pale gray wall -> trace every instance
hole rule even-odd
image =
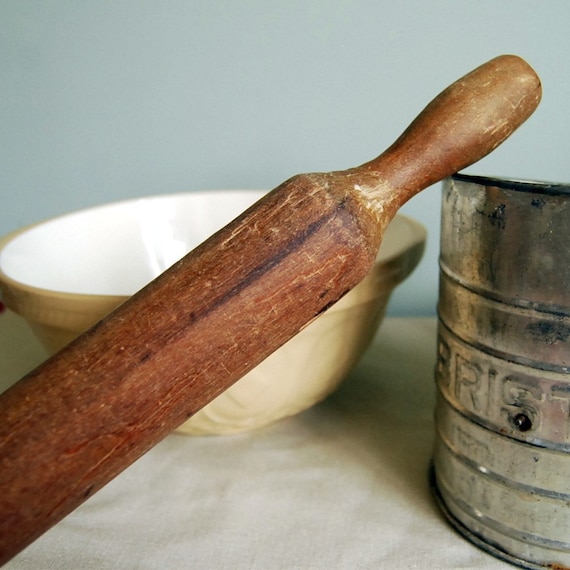
[[[142,195],[217,188],[272,188],[296,172],[341,169],[359,164],[382,152],[426,103],[447,84],[488,59],[502,53],[516,53],[527,59],[542,76],[545,96],[539,111],[502,147],[468,171],[479,174],[570,181],[567,137],[570,130],[570,3],[566,0],[411,0],[405,1],[343,0],[0,0],[0,234],[49,216],[103,202]],[[436,185],[405,206],[403,211],[426,224],[431,235],[422,265],[392,299],[391,314],[434,314],[436,300],[440,186]]]

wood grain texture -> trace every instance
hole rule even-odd
[[[402,203],[426,186],[475,161],[495,147],[530,115],[540,100],[540,82],[528,65],[518,58],[506,55],[483,66],[442,93],[385,154],[361,167],[342,172],[299,175],[282,184],[59,353],[34,370],[0,397],[0,560],[2,564],[61,519],[203,406],[249,371],[362,280],[373,264],[384,230]]]

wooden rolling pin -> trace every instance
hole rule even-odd
[[[501,56],[483,65],[450,86],[431,102],[392,146],[379,157],[359,167],[341,172],[297,175],[282,184],[60,352],[31,372],[0,397],[0,563],[6,562],[280,346],[357,284],[371,268],[385,229],[401,205],[420,190],[482,158],[503,141],[534,111],[541,97],[540,79],[524,61],[515,56]]]

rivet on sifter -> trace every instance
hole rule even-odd
[[[523,413],[518,413],[520,414],[515,415],[511,420],[515,428],[521,432],[526,432],[532,429],[532,421],[527,415]]]

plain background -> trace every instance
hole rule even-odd
[[[480,174],[569,182],[567,135],[570,131],[570,3],[566,0],[404,0],[391,2],[378,0],[0,0],[0,234],[57,214],[113,200],[154,194],[221,188],[272,188],[294,173],[335,170],[355,166],[381,153],[437,93],[466,72],[500,53],[515,53],[525,58],[543,78],[544,98],[540,108],[510,140],[467,172]],[[433,315],[436,309],[439,238],[440,185],[434,185],[405,205],[402,211],[422,222],[430,231],[426,254],[416,273],[394,294],[389,311],[394,315]]]

